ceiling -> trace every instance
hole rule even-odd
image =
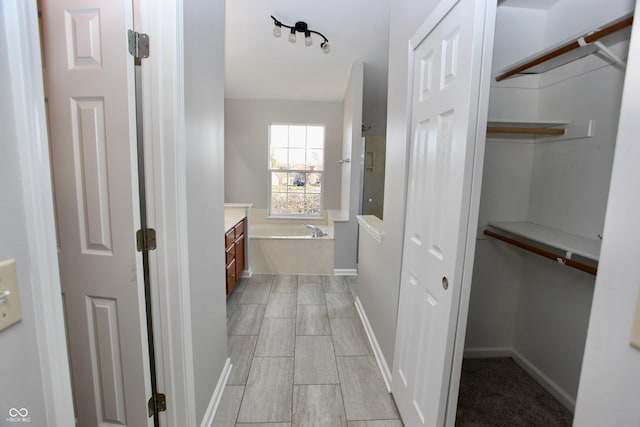
[[[364,63],[364,92],[365,112],[368,104],[386,105],[388,54],[389,0],[325,0],[321,1],[301,0],[228,0],[226,4],[225,41],[225,89],[227,98],[332,101],[343,101],[352,62],[359,61]],[[292,44],[287,41],[289,32],[284,27],[280,38],[274,37],[272,33],[274,26],[271,14],[284,24],[292,26],[298,21],[306,21],[310,29],[321,32],[330,40],[331,52],[325,55],[320,48],[321,37],[312,35],[314,45],[306,48],[303,34],[297,33],[297,43]]]

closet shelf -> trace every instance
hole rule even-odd
[[[569,40],[531,56],[508,67],[502,70],[500,74],[495,78],[497,82],[520,74],[540,74],[571,62],[598,51],[612,60],[617,63],[622,63],[619,59],[608,50],[599,40],[631,26],[633,22],[633,16],[626,16],[612,21],[593,31]]]
[[[592,137],[593,120],[571,121],[543,120],[532,121],[510,120],[490,120],[487,124],[487,133],[493,138],[499,137],[518,138],[545,138],[545,140],[563,140]]]
[[[484,234],[498,239],[567,265],[595,275],[598,268],[572,259],[576,255],[595,262],[599,261],[600,245],[600,240],[588,238],[545,227],[529,222],[489,222],[489,229],[484,230]],[[542,248],[531,245],[529,242],[536,243],[562,251],[565,255],[561,256]],[[507,235],[496,233],[494,229],[508,234]],[[518,240],[518,238],[527,240],[526,241]]]

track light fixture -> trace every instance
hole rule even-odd
[[[291,26],[284,24],[273,16],[271,16],[274,22],[273,36],[277,37],[281,37],[282,33],[282,27],[290,29],[290,33],[288,39],[290,43],[296,43],[296,32],[304,33],[306,46],[310,46],[314,43],[311,37],[311,33],[316,34],[323,38],[323,42],[320,45],[322,51],[327,55],[330,51],[330,47],[328,39],[318,31],[310,30],[307,23],[302,21],[296,22],[295,26]]]

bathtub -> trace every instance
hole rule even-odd
[[[305,223],[276,222],[272,223],[250,223],[249,228],[249,251],[250,267],[254,273],[283,274],[333,274],[334,250],[334,241],[332,233],[323,237],[312,237],[312,231],[306,227]],[[327,225],[317,225],[324,230],[328,229]]]

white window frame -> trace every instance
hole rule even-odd
[[[269,124],[268,129],[267,166],[268,165],[267,193],[268,203],[267,218],[274,219],[311,219],[315,220],[323,218],[324,206],[324,175],[326,171],[325,155],[326,153],[326,136],[327,128],[326,124],[320,123],[304,123],[282,122],[274,122]],[[307,174],[314,171],[310,170],[300,169],[271,169],[271,130],[272,126],[315,126],[324,127],[323,138],[322,171],[315,171],[320,173],[320,206],[318,214],[272,214],[272,178],[271,174],[275,172],[300,173]]]

